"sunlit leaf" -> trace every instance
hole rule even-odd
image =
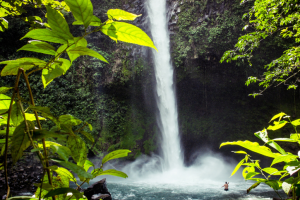
[[[253,189],[257,187],[261,182],[258,182],[254,183],[251,187],[247,189],[247,194]]]
[[[0,94],[4,94],[10,90],[14,88],[12,87],[0,87]],[[0,99],[2,99],[1,96]]]
[[[45,198],[46,198],[58,195],[65,194],[69,193],[70,192],[77,198],[75,199],[79,199],[84,195],[82,194],[78,191],[74,189],[70,188],[58,188],[53,190],[52,190],[47,193],[44,197]]]
[[[260,174],[259,172],[249,172],[246,176],[245,180],[246,179],[248,179]]]
[[[123,22],[115,22],[108,24],[104,25],[101,29],[102,32],[107,35],[118,40],[119,41],[136,44],[153,48],[157,50],[149,36],[142,30],[134,25]]]
[[[280,121],[282,117],[286,115],[286,114],[282,112],[272,117],[272,120],[271,118],[270,122],[278,118],[279,118],[279,122]]]
[[[29,106],[29,110],[30,109],[34,111],[38,111],[37,112],[41,113],[42,116],[53,121],[55,123],[59,125],[59,121],[55,118],[53,114],[51,113],[50,108],[46,107],[36,106]]]
[[[90,0],[65,0],[66,3],[70,8],[75,19],[84,23],[85,28],[87,28],[91,22],[93,17],[93,6]]]
[[[108,10],[107,14],[109,19],[124,20],[128,20],[132,21],[136,19],[136,18],[141,16],[141,13],[140,15],[136,15],[132,13],[127,12],[123,10],[117,9],[111,9],[109,10]]]
[[[114,169],[111,169],[103,171],[93,174],[94,176],[95,177],[103,175],[109,175],[116,176],[124,178],[128,178],[127,174],[123,173],[125,172],[118,171]]]
[[[300,119],[298,119],[293,121],[290,123],[294,126],[299,126],[300,124]]]
[[[92,26],[100,26],[101,24],[101,20],[97,17],[93,15],[92,19],[89,25]],[[81,21],[76,21],[71,25],[83,25],[85,24]]]
[[[93,163],[91,161],[87,160],[85,160],[84,167],[85,171],[88,171],[90,167],[95,167]]]
[[[122,149],[120,150],[116,150],[106,155],[102,160],[102,164],[103,164],[110,160],[119,158],[128,156],[128,153],[132,152],[131,151],[126,149]]]
[[[68,139],[67,144],[68,148],[70,149],[72,153],[71,155],[77,164],[77,165],[82,167],[84,164],[87,157],[87,153],[88,151],[84,142],[79,136],[74,135],[70,135]]]
[[[67,177],[70,181],[75,182],[76,182],[76,179],[72,173],[68,170],[64,168],[60,167],[59,166],[57,170],[55,170],[56,173],[62,176]]]
[[[89,49],[85,47],[76,47],[68,51],[69,53],[82,55],[86,55],[91,56],[97,58],[102,61],[108,63],[108,61],[101,55],[97,52],[91,49]]]
[[[68,42],[69,41],[62,38],[62,37],[58,35],[54,32],[48,29],[34,29],[29,32],[22,38],[20,39],[29,38],[36,40],[40,40],[50,42],[62,44],[67,44]]]
[[[68,24],[62,15],[59,14],[57,10],[53,9],[49,6],[46,6],[47,12],[48,23],[50,26],[53,32],[59,36],[64,40],[68,41],[69,40],[73,40],[73,37],[71,33],[70,32]]]
[[[61,115],[58,120],[59,120],[61,124],[69,125],[72,126],[76,126],[82,123],[83,122],[79,119],[71,115]]]
[[[233,171],[231,175],[232,176],[236,173],[241,166],[245,161],[245,159],[242,159],[237,165]]]
[[[282,162],[289,162],[294,160],[299,156],[293,155],[282,155],[275,157],[275,158],[272,163],[271,166],[277,163]]]
[[[23,46],[23,47],[17,50],[18,51],[22,50],[26,51],[30,51],[40,53],[52,55],[55,55],[55,48],[51,45],[45,42],[40,41],[36,40],[33,40],[28,42],[30,43]]]
[[[273,126],[270,125],[267,129],[270,130],[277,130],[281,128],[287,124],[288,122],[287,121],[283,121],[282,123],[277,124]]]
[[[255,142],[245,141],[238,141],[236,142],[226,142],[221,144],[220,147],[227,145],[238,145],[243,147],[252,151],[260,154],[265,156],[274,158],[279,156],[282,154],[274,153],[268,148],[264,146],[259,146],[259,144]]]
[[[264,130],[254,133],[256,137],[257,137],[272,147],[278,151],[282,154],[287,154],[279,145],[268,137],[268,134],[266,129],[265,128]]]

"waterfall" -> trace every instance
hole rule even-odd
[[[156,88],[157,96],[156,100],[159,111],[158,125],[159,123],[162,136],[162,141],[161,145],[163,154],[163,161],[164,159],[163,168],[164,170],[177,169],[183,167],[183,160],[180,145],[177,108],[175,94],[175,88],[173,78],[173,68],[171,63],[170,48],[170,41],[167,23],[166,0],[148,0],[147,5],[148,14],[150,19],[150,28],[154,43],[159,52],[153,51],[154,59],[156,83]]]

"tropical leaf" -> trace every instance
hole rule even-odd
[[[298,158],[298,156],[294,155],[282,155],[275,157],[275,158],[272,163],[271,166],[277,163],[284,162],[289,162],[294,160]]]
[[[67,53],[71,61],[71,63],[81,55],[79,54],[78,54],[70,52],[70,50],[76,47],[87,47],[87,42],[85,38],[81,38],[78,37],[74,38],[75,44],[69,47],[71,48],[67,49]]]
[[[68,170],[64,168],[60,167],[57,167],[59,168],[54,171],[62,177],[64,177],[73,182],[76,182],[76,179],[72,173]]]
[[[27,149],[30,145],[30,140],[28,137],[28,136],[25,131],[26,125],[25,127],[25,122],[22,122],[15,130],[13,134],[11,147],[11,151],[13,162],[14,163],[15,163],[22,157],[23,153],[23,151]],[[34,124],[28,121],[27,123],[29,127],[29,131],[30,130],[34,129]]]
[[[67,142],[67,146],[68,146],[72,153],[71,155],[76,163],[77,163],[77,165],[82,167],[84,164],[87,157],[87,152],[88,152],[85,144],[83,140],[78,136],[74,135],[70,135]]]
[[[274,153],[268,148],[264,146],[259,146],[259,144],[255,142],[245,141],[238,141],[236,142],[226,142],[221,144],[220,147],[227,145],[238,145],[243,147],[247,149],[260,154],[265,156],[274,158],[280,156],[280,154],[276,153]]]
[[[272,147],[278,151],[282,154],[287,154],[277,143],[271,140],[270,139],[268,136],[267,130],[265,128],[264,130],[254,133],[254,135]]]
[[[248,154],[244,151],[233,151],[234,153],[243,154]]]
[[[61,58],[59,58],[60,63],[51,64],[50,69],[45,68],[42,72],[42,80],[44,87],[45,89],[46,87],[46,86],[56,78],[60,76],[65,74],[68,69],[70,68],[71,64],[69,60]]]
[[[108,63],[108,61],[101,55],[97,52],[91,49],[89,49],[85,47],[76,47],[74,48],[69,50],[68,53],[83,55],[87,55],[97,58],[102,61]]]
[[[280,121],[282,117],[286,115],[286,114],[282,112],[272,117],[272,119],[268,122],[270,122],[278,118],[279,118],[279,122]]]
[[[58,195],[65,194],[69,193],[70,192],[77,198],[75,199],[79,199],[84,196],[82,195],[84,194],[82,194],[78,191],[74,189],[70,188],[59,188],[52,190],[47,193],[44,197],[45,198],[46,198]]]
[[[87,123],[90,130],[91,132],[93,129],[92,125],[86,122]]]
[[[293,121],[290,123],[294,126],[299,126],[300,124],[300,119],[298,119]]]
[[[20,109],[18,104],[14,104],[12,107],[11,115],[11,119],[14,125],[15,126],[17,127],[20,123],[24,121],[24,120],[21,109]]]
[[[58,35],[64,40],[68,41],[69,40],[73,40],[73,37],[71,33],[70,32],[68,24],[64,18],[57,10],[53,9],[49,6],[46,6],[47,12],[48,23],[50,26],[53,32]]]
[[[25,113],[26,120],[29,121],[36,121],[36,119],[35,114],[29,113]],[[47,120],[45,118],[38,116],[38,119],[41,120]]]
[[[95,177],[103,175],[109,175],[116,176],[124,178],[127,178],[128,177],[127,174],[123,173],[125,172],[118,171],[114,169],[108,169],[110,170],[101,171],[97,173],[93,174],[94,176]]]
[[[68,114],[69,115],[61,115],[58,120],[60,120],[58,121],[62,124],[64,124],[68,126],[76,126],[81,124],[82,122],[81,120],[73,116]]]
[[[10,90],[14,88],[12,87],[0,87],[0,94],[4,94]],[[0,98],[1,98],[1,97],[0,96]]]
[[[93,178],[92,174],[89,173],[85,171],[83,167],[77,165],[70,162],[64,161],[53,159],[52,160],[56,162],[57,162],[64,167],[67,168],[77,174],[78,176],[91,179]]]
[[[231,175],[232,176],[236,173],[241,166],[245,161],[245,159],[242,159],[237,165],[233,171]]]
[[[66,140],[66,136],[68,135],[63,135],[63,134],[50,131],[49,131],[45,129],[37,129],[39,130],[35,130],[34,129],[32,138],[35,140],[45,138],[45,139],[50,138],[57,138],[61,139]]]
[[[270,125],[267,129],[270,130],[274,130],[272,131],[277,130],[285,126],[288,122],[286,121],[281,121],[281,123],[279,123],[273,126]]]
[[[30,109],[37,112],[41,113],[42,116],[48,119],[49,119],[58,125],[60,125],[59,121],[54,117],[50,110],[51,109],[47,107],[35,106],[29,106],[29,110]]]
[[[247,189],[247,194],[253,189],[257,187],[261,182],[258,182],[254,183],[251,187]]]
[[[36,40],[32,40],[28,42],[30,43],[23,46],[23,47],[17,50],[18,51],[22,50],[26,51],[30,51],[40,53],[52,55],[55,55],[55,48],[51,45],[45,42],[40,41]]]
[[[66,3],[70,8],[75,19],[79,21],[83,22],[84,25],[86,29],[87,28],[91,22],[93,18],[93,6],[90,0],[65,0]]]
[[[91,161],[87,160],[85,160],[84,167],[85,171],[88,171],[90,167],[95,167],[93,163]]]
[[[255,168],[253,164],[253,166],[247,165],[250,167],[245,167],[242,173],[242,174],[244,178],[245,180],[246,178],[248,173],[253,172],[255,172]],[[252,164],[250,163],[244,163],[241,165]]]
[[[123,10],[117,9],[110,9],[109,11],[108,9],[107,15],[109,19],[124,20],[128,20],[132,21],[136,19],[136,18],[141,16],[141,13],[140,15],[136,15],[132,13],[127,12]]]
[[[248,179],[260,174],[259,172],[249,172],[246,176],[245,180],[246,179]]]
[[[2,113],[8,110],[10,106],[11,100],[10,101],[11,97],[8,96],[3,94],[0,94],[0,112]]]
[[[262,170],[267,173],[271,175],[281,175],[282,172],[283,174],[283,171],[279,171],[278,169],[270,167],[266,167],[268,168],[263,168]]]
[[[95,142],[94,137],[89,133],[85,131],[81,131],[79,132],[83,135],[89,140],[93,143]]]
[[[97,17],[93,15],[92,19],[89,25],[90,26],[100,26],[101,24],[101,20]],[[81,21],[76,21],[71,24],[73,25],[83,25],[85,24]]]
[[[18,73],[19,68],[21,68],[25,71],[30,69],[36,66],[42,67],[46,65],[47,63],[44,61],[36,58],[24,57],[25,58],[20,58],[16,60],[9,60],[1,62],[0,63],[1,64],[6,64],[6,65],[1,72],[1,76],[13,75],[17,75]]]
[[[125,149],[119,149],[121,150],[116,150],[106,155],[102,160],[102,164],[103,164],[110,160],[119,158],[128,156],[128,152],[129,153],[132,151]]]
[[[51,145],[50,147],[53,151],[53,152],[58,154],[60,158],[66,161],[68,161],[69,158],[71,154],[71,152],[69,148],[65,146],[59,145]]]
[[[34,29],[29,32],[22,38],[20,39],[29,38],[36,40],[40,40],[55,43],[63,44],[67,44],[69,42],[66,40],[62,39],[62,37],[58,35],[54,32],[48,29]]]
[[[112,22],[114,23],[107,24],[102,27],[101,26],[101,30],[104,34],[109,36],[119,41],[136,44],[153,48],[157,50],[149,36],[142,30],[134,25],[123,22]]]
[[[268,180],[264,182],[264,183],[268,185],[275,190],[279,190],[280,188],[280,186],[279,181],[275,180]]]
[[[297,140],[288,138],[276,138],[271,140],[275,141],[288,142],[297,142]]]

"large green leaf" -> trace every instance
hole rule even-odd
[[[89,173],[85,171],[83,167],[77,165],[70,162],[58,160],[52,159],[53,161],[57,162],[64,167],[67,168],[75,173],[79,176],[86,178],[90,178],[91,179],[93,178],[92,174]]]
[[[90,26],[100,26],[101,24],[101,20],[97,17],[93,15],[92,19],[89,25]],[[76,21],[71,24],[73,25],[83,25],[85,24],[81,21]]]
[[[250,167],[245,167],[242,173],[243,177],[244,177],[245,180],[246,178],[248,173],[253,172],[255,172],[255,167],[253,166],[248,166]],[[249,163],[243,163],[242,165],[251,164]]]
[[[294,140],[298,140],[296,141],[300,140],[300,134],[292,133],[294,134],[290,134],[290,139]]]
[[[35,114],[29,113],[25,113],[26,120],[29,121],[36,121],[36,119]],[[45,118],[38,116],[38,119],[41,120],[45,120]]]
[[[89,133],[85,131],[81,131],[79,132],[83,135],[89,140],[93,143],[95,142],[94,137]]]
[[[272,147],[278,151],[282,154],[287,154],[277,143],[271,140],[270,139],[268,136],[267,130],[265,128],[264,130],[254,133],[254,135]]]
[[[82,195],[84,194],[82,194],[78,191],[74,189],[70,188],[59,188],[52,190],[47,193],[44,197],[45,198],[46,198],[58,195],[65,194],[69,193],[70,192],[77,198],[75,199],[79,199],[84,196]]]
[[[300,124],[300,119],[298,119],[293,121],[290,123],[294,126],[299,126]]]
[[[68,170],[64,168],[60,167],[57,167],[59,168],[54,171],[62,177],[64,177],[68,179],[73,182],[76,182],[76,179],[72,173]]]
[[[76,47],[87,47],[87,42],[85,38],[81,38],[78,37],[74,38],[74,40],[76,44],[73,45],[68,49],[67,50],[68,55],[71,61],[71,63],[81,55],[79,54],[78,54],[70,52],[70,50]]]
[[[268,168],[263,168],[262,170],[267,173],[271,175],[280,175],[284,172],[283,171],[279,171],[278,169],[270,167],[266,167]]]
[[[3,94],[0,94],[0,113],[2,113],[8,110],[10,106],[11,100],[8,100],[12,98],[8,96]]]
[[[94,175],[94,177],[104,175],[109,175],[116,176],[124,178],[126,178],[129,176],[123,172],[115,170],[116,169],[108,169],[110,170],[101,171],[92,175]]]
[[[264,182],[266,183],[265,184],[269,185],[269,186],[275,190],[279,190],[280,188],[280,184],[278,180],[269,180]]]
[[[280,121],[282,117],[286,115],[286,114],[282,112],[278,114],[277,114],[271,118],[273,119],[270,120],[270,122],[278,118],[279,118],[279,122]]]
[[[245,180],[246,179],[248,179],[260,174],[259,172],[249,172],[246,176]]]
[[[40,53],[52,55],[55,55],[55,48],[51,45],[45,42],[40,41],[36,40],[32,40],[28,42],[30,43],[23,46],[23,47],[17,50],[18,51],[22,50],[26,51],[30,51]]]
[[[233,171],[231,175],[232,176],[236,173],[241,166],[245,161],[245,159],[242,159],[237,165]]]
[[[277,163],[282,162],[289,162],[294,160],[297,159],[298,156],[294,155],[283,155],[275,157],[271,165],[271,166]]]
[[[274,121],[275,125],[273,126],[270,125],[267,129],[270,130],[274,130],[272,131],[277,130],[285,126],[288,122],[286,121],[280,121],[280,123],[275,123]]]
[[[84,23],[85,28],[87,28],[91,22],[93,17],[93,6],[90,0],[65,0],[65,1],[70,8],[75,19]]]
[[[21,39],[27,38],[31,38],[36,40],[40,40],[49,42],[63,44],[67,44],[68,42],[68,40],[66,40],[62,39],[62,37],[58,35],[54,32],[48,29],[34,29],[29,32],[22,38]]]
[[[48,23],[50,26],[53,32],[59,36],[64,40],[68,41],[69,40],[73,40],[73,37],[71,33],[70,32],[68,24],[64,18],[57,10],[53,9],[49,6],[46,6],[47,12]]]
[[[18,104],[14,104],[12,107],[11,115],[11,119],[14,125],[15,126],[17,127],[20,123],[24,121],[24,120],[21,109],[20,108]]]
[[[18,73],[19,68],[21,68],[25,71],[30,69],[36,66],[42,67],[46,65],[47,63],[44,61],[36,58],[24,57],[25,58],[21,58],[14,60],[9,60],[1,62],[0,63],[1,64],[6,64],[6,65],[1,72],[1,76],[13,75],[17,75]]]
[[[265,156],[274,158],[280,156],[280,154],[276,153],[274,153],[268,148],[264,146],[258,146],[260,145],[256,142],[252,142],[245,140],[247,141],[226,142],[221,144],[220,147],[227,145],[238,145],[250,150],[257,153],[261,154]]]
[[[85,144],[83,140],[78,136],[74,135],[70,135],[67,142],[67,146],[68,146],[72,153],[71,155],[76,162],[78,166],[83,166],[87,157],[87,152],[88,152]]]
[[[97,58],[102,61],[108,63],[108,61],[101,55],[97,52],[91,49],[87,49],[89,48],[79,46],[69,50],[68,52],[73,54],[86,55],[87,55]]]
[[[68,114],[69,115],[61,115],[59,118],[59,122],[62,124],[64,124],[68,126],[68,125],[71,126],[76,126],[82,123],[83,122],[79,119],[73,116]]]
[[[110,160],[119,158],[128,156],[128,152],[129,153],[132,151],[125,149],[119,149],[121,150],[116,150],[106,155],[102,160],[102,164],[103,164]]]
[[[30,109],[37,112],[41,113],[42,116],[48,119],[49,119],[58,125],[60,124],[58,120],[56,119],[52,113],[51,114],[50,108],[46,107],[36,106],[29,106],[29,110]]]
[[[257,187],[261,182],[258,182],[254,183],[251,187],[247,189],[247,194],[253,189]]]
[[[53,151],[58,154],[60,158],[66,161],[68,161],[69,157],[71,154],[71,152],[69,148],[65,146],[59,145],[52,145],[50,146]]]
[[[157,50],[149,36],[142,30],[134,25],[123,22],[112,22],[114,23],[107,24],[102,27],[101,30],[103,33],[119,41],[136,44],[153,48]]]
[[[26,135],[25,128],[26,130],[25,122],[22,122],[15,130],[13,134],[12,140],[11,151],[13,162],[14,163],[15,163],[19,160],[18,159],[22,157],[23,153],[23,151],[27,149],[30,145],[30,138],[29,140],[27,133]],[[30,130],[33,130],[34,128],[34,124],[28,121],[28,123],[27,121]]]
[[[132,21],[136,19],[136,18],[141,16],[141,13],[140,15],[136,15],[132,13],[127,12],[123,10],[117,9],[111,9],[109,10],[108,10],[107,14],[109,19],[124,20],[128,20]]]
[[[10,90],[14,88],[12,87],[0,87],[0,94],[4,94]]]
[[[70,68],[71,64],[69,60],[61,58],[60,57],[58,61],[61,63],[55,63],[50,66],[49,69],[45,68],[42,72],[42,80],[44,87],[45,89],[46,87],[46,86],[56,78],[60,76],[65,74],[68,69]]]
[[[88,171],[90,167],[95,167],[93,163],[91,161],[87,160],[86,160],[84,164],[84,167],[85,171]]]

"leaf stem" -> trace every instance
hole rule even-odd
[[[46,169],[48,176],[49,183],[52,187],[52,180],[50,171],[49,166],[49,162],[47,156],[47,151],[46,147],[45,140],[43,137],[42,140],[44,153],[44,157],[46,165]],[[35,106],[34,100],[32,92],[28,78],[28,75],[26,75],[24,70],[22,68],[22,73],[24,77],[28,90],[30,97],[30,101],[33,106]],[[39,120],[38,115],[36,111],[34,111],[34,112],[38,126],[38,127],[41,131],[42,127],[41,124]],[[52,196],[52,199],[54,200],[56,199],[55,196]]]
[[[15,83],[13,94],[11,100],[9,109],[8,114],[7,124],[6,135],[5,152],[4,168],[5,170],[5,179],[7,191],[6,200],[8,200],[9,192],[10,194],[10,189],[8,181],[7,164],[8,145],[9,131],[10,125],[10,121],[11,117],[12,107],[16,93],[18,89],[18,86],[21,74],[21,70],[19,69]]]

